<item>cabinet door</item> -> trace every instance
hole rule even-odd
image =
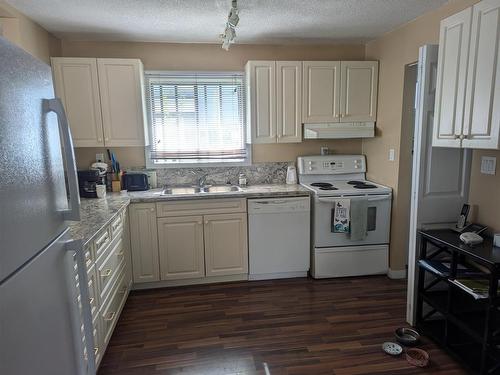
[[[129,206],[129,214],[131,243],[133,278],[135,283],[159,281],[159,263],[156,214],[155,203],[141,203],[139,204],[133,204]]]
[[[440,27],[439,52],[434,119],[433,138],[432,146],[451,147],[461,147],[465,92],[467,65],[472,9],[469,8],[443,20]]]
[[[278,143],[298,143],[302,141],[302,62],[298,61],[276,61],[277,89],[277,139]]]
[[[465,138],[462,143],[463,147],[497,149],[500,145],[499,141],[500,129],[500,50],[500,0],[485,0],[473,6],[473,9],[468,71],[466,101],[464,121],[464,132]]]
[[[248,254],[247,231],[247,213],[241,213],[239,214],[231,214],[209,215],[204,216],[205,254],[206,272],[206,276],[232,275],[248,273]]]
[[[170,280],[190,278],[199,278],[205,276],[204,252],[203,237],[203,216],[185,216],[183,217],[171,217],[158,219],[159,252],[161,280]]]
[[[104,143],[98,80],[97,63],[95,58],[52,58],[51,61],[53,73],[56,96],[60,98],[64,106],[71,130],[73,141],[75,147],[103,147]]]
[[[378,70],[378,62],[374,61],[341,61],[341,83],[340,106],[340,122],[376,122],[377,106]]]
[[[274,61],[249,61],[246,66],[248,111],[248,123],[250,132],[247,138],[251,143],[259,144],[266,143],[276,143],[276,82],[275,78],[276,70],[276,65]]]
[[[105,145],[109,147],[132,146],[142,146],[146,145],[147,133],[144,107],[143,68],[140,60],[130,59],[97,59],[102,112]]]
[[[339,122],[340,116],[339,108],[340,102],[339,98],[340,92],[340,62],[336,61],[305,61],[303,64],[303,108],[303,123],[318,123]]]

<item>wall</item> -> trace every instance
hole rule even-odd
[[[451,0],[443,6],[434,11],[427,13],[403,26],[371,42],[366,45],[366,60],[380,60],[378,106],[377,137],[363,141],[363,152],[367,155],[368,165],[368,178],[393,188],[394,192],[393,210],[392,215],[390,265],[391,270],[404,270],[406,265],[407,239],[408,227],[404,218],[408,215],[409,186],[408,182],[411,177],[411,159],[404,156],[400,146],[406,143],[401,139],[402,121],[402,108],[405,65],[417,61],[419,47],[425,44],[437,44],[439,37],[439,26],[440,20],[474,4],[478,0]],[[396,149],[396,159],[393,163],[387,159],[390,148]],[[474,191],[470,196],[477,196]]]
[[[78,42],[63,40],[62,45],[62,56],[73,57],[141,58],[146,70],[206,70],[211,71],[224,70],[243,71],[245,64],[249,60],[364,60],[364,45],[288,45],[284,46],[268,45],[233,45],[228,52],[221,49],[220,45],[205,44],[146,43],[124,42]],[[335,153],[361,153],[361,140],[337,140],[335,141],[307,141],[297,144],[252,145],[253,162],[284,161],[293,161],[300,155],[311,154],[319,154],[321,146],[327,146]],[[144,152],[142,148],[114,148],[117,155],[124,167],[139,166],[144,166]],[[77,161],[80,168],[88,167],[89,163],[95,160],[95,152],[102,152],[102,149],[77,149]]]
[[[484,225],[487,225],[492,233],[500,233],[500,154],[500,150],[475,150],[473,154],[470,191],[469,198],[469,202],[473,207],[473,220]],[[497,166],[496,175],[485,175],[480,173],[481,156],[495,156],[497,159]]]
[[[0,20],[3,31],[3,36],[14,44],[16,44],[34,56],[47,63],[50,63],[50,56],[56,55],[61,53],[61,41],[55,37],[40,26],[3,1],[0,0]]]

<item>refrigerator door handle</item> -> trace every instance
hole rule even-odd
[[[69,196],[69,209],[62,211],[65,220],[71,220],[80,221],[80,199],[79,195],[77,171],[76,166],[72,139],[68,121],[61,101],[58,97],[52,99],[44,99],[43,102],[44,107],[47,112],[53,112],[57,115],[61,137],[63,143],[62,147],[66,163],[68,184]]]
[[[95,358],[93,329],[91,308],[90,303],[85,302],[90,300],[88,288],[88,281],[86,263],[83,248],[83,244],[82,240],[70,240],[65,243],[66,250],[74,253],[77,265],[79,291],[81,298],[81,302],[85,342],[85,346],[87,354],[87,374],[96,374],[95,362]],[[80,337],[80,330],[78,330],[76,337]]]

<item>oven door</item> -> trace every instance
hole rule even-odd
[[[353,246],[379,244],[385,244],[389,243],[391,213],[391,195],[373,195],[371,196],[327,197],[315,197],[314,202],[313,229],[314,227],[314,247]],[[337,199],[367,199],[367,234],[364,239],[355,241],[351,240],[350,233],[333,233],[331,223],[333,210]]]

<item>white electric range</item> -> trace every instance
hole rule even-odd
[[[389,244],[392,192],[391,188],[366,180],[366,160],[364,155],[328,155],[298,157],[298,175],[299,183],[314,192],[312,202],[312,241],[311,274],[314,278],[319,278],[384,274],[388,271]],[[337,232],[333,224],[336,203],[346,204],[353,209],[349,218],[349,232]],[[355,236],[353,228],[357,228]],[[352,216],[355,210],[356,216]]]

